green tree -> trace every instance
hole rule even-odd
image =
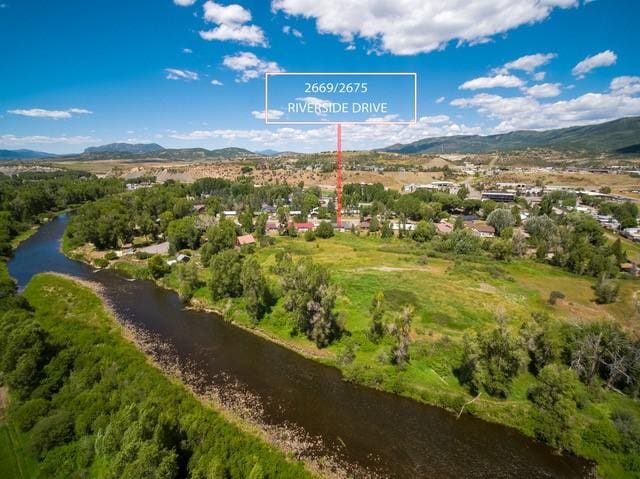
[[[262,213],[256,218],[255,229],[255,233],[258,240],[263,239],[266,235],[266,228],[268,217],[266,213]]]
[[[381,340],[385,333],[384,314],[384,296],[383,292],[377,292],[373,299],[370,308],[370,313],[371,317],[368,336],[372,342],[377,343]]]
[[[607,278],[605,275],[601,275],[600,277],[593,287],[595,295],[596,302],[599,304],[607,304],[612,303],[616,301],[619,293],[619,284],[615,280]]]
[[[334,236],[334,231],[333,227],[330,222],[323,221],[317,227],[315,232],[317,237],[322,238],[329,238]]]
[[[195,218],[191,217],[184,217],[186,218],[177,219],[170,222],[167,231],[167,238],[172,252],[176,252],[186,248],[193,249],[198,247],[200,240],[200,230],[196,227]]]
[[[244,261],[241,271],[240,280],[242,286],[243,294],[246,304],[246,308],[251,318],[256,322],[260,320],[264,314],[267,306],[267,295],[268,291],[267,284],[258,261],[252,255]]]
[[[543,368],[538,376],[538,384],[529,390],[529,397],[536,409],[534,430],[538,438],[557,448],[569,447],[570,442],[570,432],[572,428],[572,421],[577,411],[576,402],[580,386],[575,371],[557,364],[549,364]]]
[[[394,345],[391,352],[391,359],[392,363],[398,366],[403,366],[407,364],[410,358],[409,354],[410,334],[412,319],[413,321],[414,310],[413,306],[406,306],[397,314],[391,329],[391,333],[394,339]]]
[[[315,342],[318,348],[324,347],[331,343],[340,333],[340,329],[334,309],[337,293],[336,288],[330,284],[328,270],[324,267],[316,264],[307,258],[303,258],[293,265],[286,269],[282,279],[282,285],[285,293],[284,304],[286,310],[294,314],[296,321],[296,329],[304,334],[311,340]]]
[[[501,231],[508,227],[514,226],[515,222],[514,218],[510,210],[505,208],[497,208],[492,211],[487,217],[487,224],[493,226],[496,230],[497,235],[500,235]]]
[[[234,248],[237,236],[236,227],[233,221],[225,218],[222,218],[217,225],[212,226],[208,229],[206,234],[207,238],[207,243],[201,248],[201,260],[204,266],[208,266],[211,257],[224,250]]]
[[[458,370],[458,375],[461,382],[470,386],[472,392],[476,393],[483,389],[492,396],[506,397],[509,392],[513,378],[517,375],[521,365],[520,349],[517,342],[509,333],[502,319],[497,327],[488,332],[483,332],[473,336],[465,335],[463,345],[463,354],[461,366]]]
[[[176,274],[179,286],[178,293],[181,300],[186,303],[191,299],[195,291],[200,285],[200,281],[198,277],[198,270],[194,262],[189,262],[187,263],[179,263],[176,268]]]
[[[435,225],[430,221],[422,220],[417,223],[415,230],[413,232],[412,237],[415,241],[420,242],[425,242],[430,240],[434,237],[435,233]]]
[[[240,278],[242,267],[242,259],[239,253],[232,249],[230,250],[225,250],[217,254],[212,258],[210,267],[211,275],[209,286],[213,299],[218,300],[227,297],[239,297],[242,293],[242,286]]]
[[[170,272],[171,268],[167,264],[164,258],[160,255],[153,255],[148,261],[148,268],[151,275],[153,279],[159,279],[163,277]]]
[[[391,225],[390,222],[386,221],[382,224],[381,231],[381,237],[386,239],[388,238],[392,238],[394,235],[394,233]]]

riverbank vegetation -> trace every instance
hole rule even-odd
[[[561,215],[555,212],[576,200],[561,193],[548,195],[534,208],[522,203],[506,208],[495,203],[434,191],[421,191],[407,195],[385,190],[381,185],[345,185],[345,205],[361,205],[361,216],[370,218],[368,231],[328,234],[327,222],[314,234],[299,235],[294,225],[319,205],[319,191],[283,185],[255,188],[245,179],[236,182],[201,180],[192,185],[167,185],[89,204],[71,221],[67,235],[68,251],[93,262],[129,241],[142,245],[160,239],[169,240],[169,256],[150,258],[134,253],[107,263],[177,290],[186,303],[219,311],[226,317],[290,347],[341,369],[346,379],[511,426],[553,446],[597,461],[600,475],[612,478],[640,477],[640,408],[638,402],[640,378],[640,318],[637,298],[638,282],[619,268],[628,256],[623,242],[610,239],[595,220],[574,210]],[[131,218],[120,235],[98,250],[87,243],[95,232],[94,221],[108,211],[128,211]],[[496,238],[479,238],[463,221],[462,214],[481,218],[497,232]],[[257,213],[265,204],[275,210],[277,232],[268,235],[264,213]],[[189,257],[189,263],[165,268],[166,261],[178,252]],[[436,234],[436,223],[448,219],[452,229],[447,234]],[[247,246],[236,242],[240,234],[254,234],[256,243]],[[615,211],[629,223],[633,208],[627,205]],[[146,231],[135,218],[152,217],[152,232]],[[235,210],[236,220],[221,218],[222,210]],[[295,219],[288,214],[285,205],[297,211]],[[391,219],[401,226],[394,235]],[[406,227],[409,220],[415,221],[413,231]],[[526,209],[529,216],[523,221],[520,212]]]
[[[301,464],[286,460],[284,455],[229,423],[214,411],[202,405],[182,386],[171,381],[147,362],[143,354],[122,337],[118,324],[91,290],[68,279],[53,275],[45,274],[34,277],[21,298],[16,296],[10,282],[3,281],[0,328],[0,367],[2,382],[9,387],[10,399],[0,431],[0,463],[14,464],[15,477],[69,478],[74,477],[132,478],[215,477],[260,478],[272,477],[297,478],[310,476]]]

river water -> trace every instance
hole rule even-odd
[[[9,271],[22,289],[34,274],[47,271],[59,272],[99,283],[118,316],[164,345],[155,352],[160,358],[167,351],[182,364],[186,364],[206,384],[223,388],[233,383],[259,402],[262,421],[272,427],[286,427],[301,430],[310,437],[319,439],[316,449],[322,454],[334,456],[356,476],[376,475],[401,478],[576,478],[588,476],[591,468],[588,462],[572,456],[555,454],[551,449],[526,437],[514,430],[464,415],[460,419],[441,409],[343,381],[338,370],[314,362],[230,324],[216,315],[184,309],[175,293],[163,289],[149,281],[131,281],[111,270],[96,272],[85,264],[68,259],[59,252],[59,243],[69,217],[63,215],[41,227],[37,233],[22,243],[9,263]]]

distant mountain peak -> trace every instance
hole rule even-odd
[[[113,143],[94,147],[85,148],[84,152],[85,154],[104,153],[119,153],[138,154],[151,153],[164,150],[164,149],[161,145],[154,143],[140,143],[136,144],[128,143]]]

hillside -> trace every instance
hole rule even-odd
[[[156,144],[144,144],[134,145],[122,143],[88,148],[80,155],[68,155],[64,159],[99,160],[115,159],[154,160],[191,161],[213,159],[233,159],[260,156],[255,153],[243,148],[232,147],[210,150],[203,148],[165,148]]]
[[[640,117],[630,117],[599,124],[542,131],[517,131],[501,134],[484,136],[478,135],[462,135],[443,137],[426,138],[412,143],[392,145],[381,150],[390,152],[410,154],[423,153],[485,153],[495,151],[505,151],[544,147],[568,151],[581,151],[595,153],[610,152],[627,148],[640,142]]]
[[[25,149],[20,149],[18,150],[0,150],[0,159],[26,159],[45,158],[49,158],[57,156],[57,155],[50,153],[31,150]]]
[[[87,148],[84,150],[84,154],[106,153],[117,153],[140,154],[155,152],[164,150],[164,148],[156,143],[142,144],[118,143],[112,143],[110,144]]]

